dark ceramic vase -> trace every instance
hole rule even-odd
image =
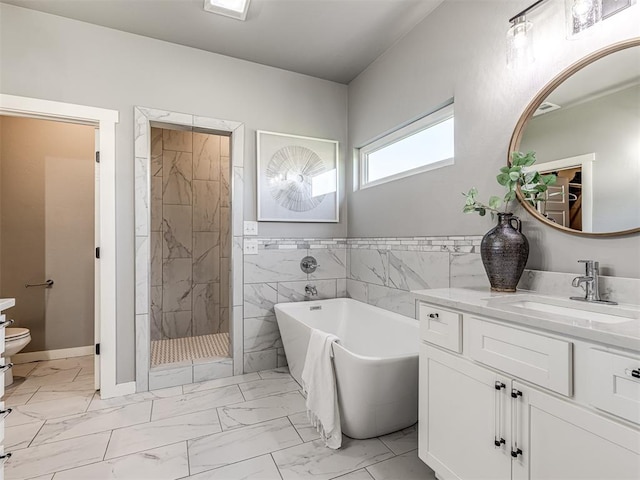
[[[498,225],[484,235],[481,244],[481,257],[493,291],[506,292],[514,292],[524,270],[529,255],[529,245],[527,239],[521,232],[521,221],[510,213],[498,213]]]

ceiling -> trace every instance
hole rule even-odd
[[[1,0],[6,3],[200,49],[347,84],[440,4],[444,0],[251,0],[247,18],[244,22],[203,11],[203,0]]]

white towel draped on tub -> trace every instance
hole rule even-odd
[[[304,390],[307,396],[306,403],[307,411],[310,421],[320,434],[327,447],[334,449],[340,449],[342,438],[336,383],[332,360],[333,354],[333,343],[339,340],[337,336],[314,329],[311,333],[309,344],[301,377]]]

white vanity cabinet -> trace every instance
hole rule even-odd
[[[0,480],[4,480],[4,463],[12,454],[4,451],[5,425],[5,418],[13,411],[9,408],[5,408],[4,401],[0,401]],[[13,321],[8,320],[5,315],[0,314],[0,354],[4,353],[5,345],[5,327]],[[0,399],[4,394],[4,373],[7,369],[12,367],[12,365],[5,365],[5,359],[0,357]],[[6,308],[12,307],[16,302],[12,299],[0,299],[0,312]]]
[[[627,374],[631,367],[640,368],[640,359],[631,354],[621,356],[571,338],[514,326],[493,319],[419,302],[419,317],[422,324],[427,323],[421,330],[419,404],[419,457],[432,468],[440,479],[519,479],[640,479],[640,430],[634,421],[640,407],[640,380]],[[608,360],[593,372],[590,368],[603,354]],[[438,327],[433,324],[441,318],[446,320]],[[615,388],[615,377],[621,387]]]

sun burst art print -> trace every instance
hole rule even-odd
[[[257,131],[258,208],[258,221],[313,222],[338,222],[338,141],[328,140],[262,131]]]

